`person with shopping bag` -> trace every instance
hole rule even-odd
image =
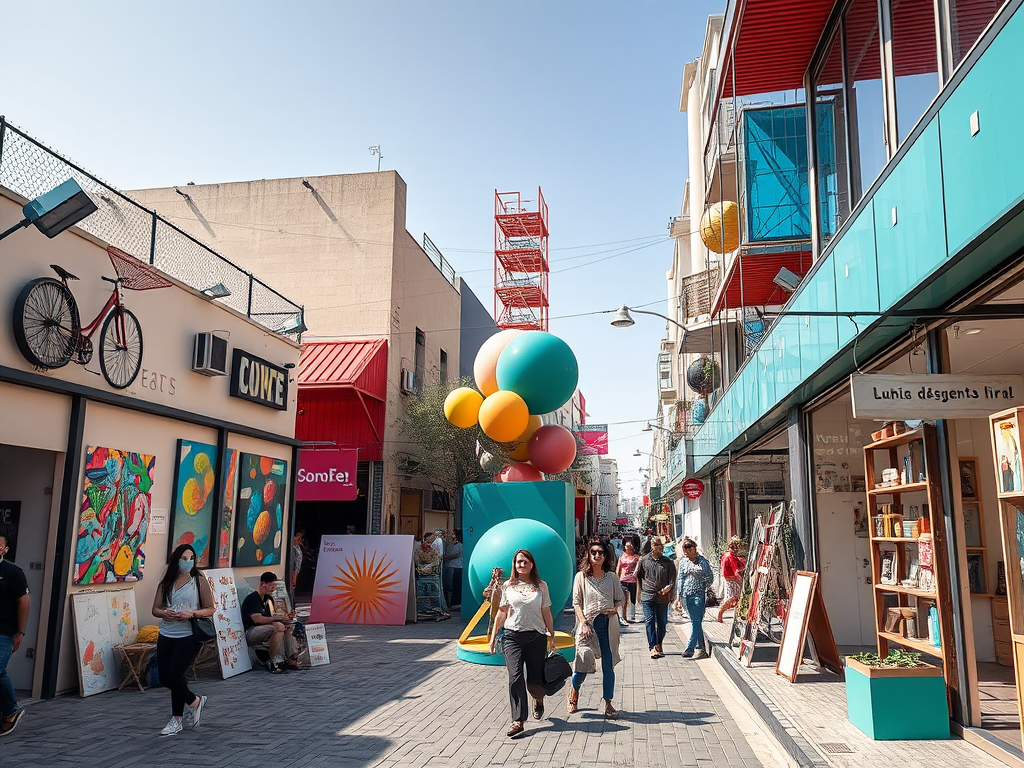
[[[601,662],[602,678],[603,715],[607,720],[619,716],[612,704],[615,681],[614,666],[620,662],[618,612],[624,598],[619,576],[604,567],[611,559],[611,546],[595,540],[588,546],[588,558],[574,578],[572,602],[577,621],[575,633],[575,658],[573,664],[573,673],[567,704],[569,715],[577,711],[580,689],[588,674],[597,672],[597,659]]]

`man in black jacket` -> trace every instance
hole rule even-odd
[[[658,536],[653,536],[650,541],[651,545],[651,552],[640,559],[635,571],[641,602],[643,607],[647,637],[651,658],[655,660],[664,656],[662,646],[667,630],[668,609],[676,579],[676,567],[674,561],[664,556],[664,540]]]
[[[19,708],[11,681],[6,671],[9,659],[18,650],[25,635],[30,602],[27,582],[22,569],[4,557],[8,551],[8,541],[9,535],[5,529],[0,529],[0,737],[8,735],[15,729],[24,713],[24,708]]]

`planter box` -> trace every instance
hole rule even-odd
[[[940,668],[929,665],[912,668],[886,668],[870,667],[852,659],[846,658],[846,684],[848,719],[851,723],[870,737],[877,740],[917,740],[949,738],[949,716],[944,678]]]

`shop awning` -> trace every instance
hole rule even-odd
[[[298,371],[298,414],[296,422],[296,437],[308,443],[325,444],[341,448],[360,449],[359,460],[382,461],[382,445],[384,432],[387,385],[387,339],[370,340],[318,342],[303,344]]]
[[[790,295],[772,281],[784,267],[802,278],[812,266],[812,256],[810,251],[780,253],[740,253],[733,258],[716,295],[711,310],[712,317],[727,308],[758,307],[773,304],[784,305]]]

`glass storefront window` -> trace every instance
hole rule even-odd
[[[851,184],[853,188],[853,200],[859,200],[885,167],[887,160],[884,98],[881,72],[879,11],[877,0],[855,0],[845,14],[847,76],[849,83],[848,98],[851,114]]]
[[[951,34],[952,41],[954,66],[960,63],[994,17],[1003,3],[1003,0],[950,0]]]
[[[849,201],[846,177],[845,158],[845,100],[843,90],[841,40],[838,31],[833,39],[828,53],[815,79],[815,110],[817,155],[816,162],[819,202],[819,217],[821,225],[821,246],[826,245],[845,219],[849,210]]]
[[[891,11],[896,98],[896,109],[898,141],[902,143],[924,113],[938,92],[939,86],[934,0],[891,0]]]

